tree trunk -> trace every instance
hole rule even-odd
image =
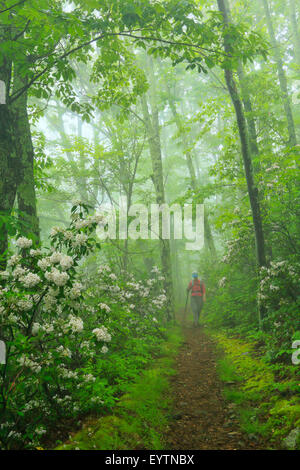
[[[290,98],[288,91],[286,75],[284,70],[283,65],[281,54],[279,48],[275,35],[272,19],[268,2],[268,0],[262,0],[265,12],[266,17],[266,21],[269,33],[270,39],[275,61],[276,61],[278,77],[280,85],[280,88],[282,95],[283,104],[287,122],[287,126],[289,137],[289,146],[294,147],[297,143],[294,120],[292,110]]]
[[[259,155],[259,149],[257,141],[257,133],[256,128],[255,121],[253,117],[253,112],[251,100],[245,81],[245,77],[243,68],[242,64],[239,64],[237,72],[238,72],[238,76],[241,89],[242,99],[243,101],[248,128],[251,153],[254,157]],[[254,165],[254,169],[259,170],[259,164]]]
[[[298,28],[296,13],[296,9],[295,0],[289,0],[289,5],[290,19],[292,36],[294,49],[294,54],[296,63],[300,66],[300,36]]]
[[[36,198],[34,172],[34,151],[32,141],[31,131],[27,109],[27,93],[23,93],[13,105],[13,110],[15,125],[15,145],[20,163],[20,172],[18,180],[17,195],[19,214],[20,220],[22,221],[23,233],[34,238],[34,244],[38,245],[40,241],[39,220],[37,215]],[[15,79],[17,88],[24,86],[25,82],[17,77]]]
[[[191,152],[187,150],[188,146],[186,136],[183,131],[182,136],[183,149],[185,153],[187,166],[189,171],[191,183],[192,188],[195,194],[200,194],[200,189],[197,180],[193,163]],[[216,258],[216,251],[213,236],[211,230],[209,219],[204,207],[204,236],[205,244],[209,250],[213,258]],[[174,102],[171,97],[169,87],[168,90],[168,101],[177,126],[179,133],[182,129],[180,117],[176,109]],[[204,204],[204,198],[200,199],[200,203]]]
[[[263,230],[258,193],[258,191],[255,185],[252,164],[249,139],[246,120],[242,104],[233,75],[232,70],[227,66],[225,69],[225,79],[235,110],[241,145],[244,168],[248,191],[252,214],[255,235],[257,262],[259,267],[266,266],[265,247],[264,234]],[[229,20],[224,0],[217,0],[219,9],[223,16],[224,23],[226,27],[229,25]],[[226,54],[231,55],[232,51],[230,44],[230,37],[225,33],[224,40],[224,49]],[[262,319],[264,312],[260,311],[260,319]]]
[[[242,99],[243,102],[248,129],[251,155],[257,157],[259,154],[259,149],[257,141],[257,134],[255,121],[253,117],[253,111],[252,106],[251,99],[246,82],[246,78],[244,72],[243,66],[240,60],[237,70]],[[227,11],[228,19],[229,22],[232,22],[229,0],[224,0],[225,7]],[[254,170],[259,170],[259,165],[254,165]]]
[[[0,69],[0,79],[4,84],[5,96],[1,105],[0,103],[0,216],[3,217],[0,229],[0,269],[5,269],[6,265],[6,252],[8,248],[8,240],[7,221],[11,214],[15,200],[17,185],[17,179],[16,174],[18,170],[18,166],[17,156],[14,148],[13,135],[13,120],[8,100],[9,91],[12,69],[12,64],[3,57]],[[2,28],[0,30],[0,41],[9,39],[9,32]]]
[[[141,99],[143,115],[148,136],[149,149],[152,163],[153,176],[152,178],[155,189],[156,197],[156,202],[160,205],[165,203],[165,197],[163,179],[163,173],[161,149],[159,128],[158,111],[156,100],[156,94],[155,79],[153,71],[153,66],[151,61],[150,66],[150,76],[151,80],[150,87],[150,98],[151,116],[150,114],[145,94]],[[168,319],[174,318],[173,295],[172,272],[171,259],[170,240],[160,238],[160,254],[163,273],[165,278],[164,285],[169,302],[168,313]]]
[[[7,225],[8,219],[11,215],[15,199],[17,187],[17,173],[19,161],[16,157],[12,136],[11,119],[11,115],[9,107],[6,105],[0,105],[0,216],[5,218],[0,222],[2,222],[0,230],[0,269],[5,269],[6,265],[6,252],[8,248],[8,236]]]

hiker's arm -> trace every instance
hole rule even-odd
[[[203,286],[203,302],[206,302],[206,291],[204,283]]]

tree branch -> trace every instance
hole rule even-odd
[[[21,0],[21,1],[3,10],[0,10],[0,14],[3,13],[4,13],[16,7],[17,6],[24,4],[27,0]]]
[[[111,33],[103,33],[98,36],[83,43],[66,52],[57,58],[51,66],[47,66],[37,74],[23,87],[11,95],[9,102],[12,103],[15,101],[25,92],[42,76],[55,65],[60,61],[64,59],[78,51],[83,48],[92,44],[97,41],[102,39],[106,37],[115,36],[120,36],[147,41],[152,41],[161,42],[165,44],[175,45],[179,45],[197,49],[198,51],[201,49],[210,52],[221,54],[226,56],[227,54],[223,52],[204,48],[200,46],[189,43],[183,42],[170,41],[152,36],[137,36],[128,31],[123,32]],[[205,57],[203,53],[201,54]]]

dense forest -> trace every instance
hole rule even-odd
[[[300,360],[300,3],[293,0],[0,0],[0,449],[264,449],[300,449],[299,364]],[[195,325],[192,279],[199,281],[202,304],[199,325]],[[192,418],[201,429],[196,440],[185,443]],[[206,386],[195,403],[186,393],[200,382]],[[179,396],[182,373],[190,381]],[[182,366],[194,353],[203,359]],[[212,391],[217,385],[221,398],[214,398]],[[184,406],[194,407],[191,419]]]

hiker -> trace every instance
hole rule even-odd
[[[193,326],[198,326],[199,319],[200,313],[203,307],[203,305],[206,300],[206,292],[204,282],[198,279],[198,273],[193,271],[192,275],[192,279],[189,284],[187,288],[187,292],[191,291],[191,306],[193,314]]]

